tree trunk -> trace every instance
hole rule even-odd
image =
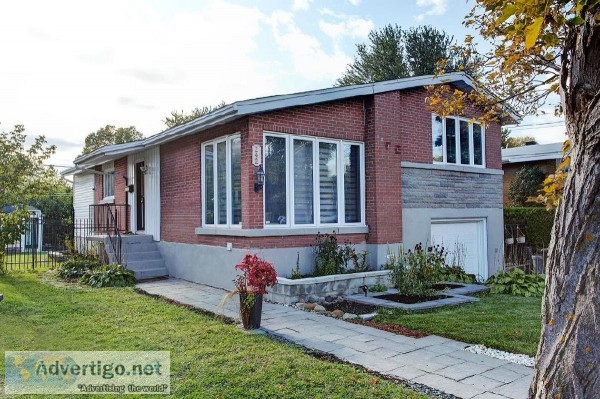
[[[600,168],[600,27],[595,17],[600,13],[600,4],[584,11],[585,23],[568,33],[562,60],[561,91],[567,129],[572,148],[570,172],[565,184],[564,197],[557,209],[546,270],[547,279],[542,311],[542,330],[534,378],[530,391],[530,398],[575,399],[591,399],[600,398]]]

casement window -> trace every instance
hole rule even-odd
[[[239,135],[232,135],[202,144],[202,189],[203,225],[210,225],[222,227],[241,227],[241,139]]]
[[[439,163],[463,165],[467,165],[479,167],[485,167],[485,135],[484,128],[480,123],[472,122],[469,119],[451,116],[443,119],[437,115],[433,115],[432,120],[432,155],[434,163]]]
[[[264,219],[265,227],[364,225],[364,147],[362,143],[274,133],[264,133],[264,168],[265,174],[264,197]]]

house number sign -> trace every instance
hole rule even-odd
[[[252,146],[252,163],[254,166],[258,166],[262,164],[262,149],[261,145],[257,144],[256,144]]]

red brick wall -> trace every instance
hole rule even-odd
[[[376,95],[368,103],[367,121],[368,131],[365,147],[366,169],[366,204],[367,224],[369,228],[368,242],[381,244],[390,243],[397,243],[402,241],[401,175],[401,132],[402,115],[405,111],[400,106],[401,92],[389,92]]]
[[[428,92],[423,87],[400,92],[399,106],[403,111],[400,115],[401,120],[400,129],[402,156],[402,161],[425,163],[432,163],[432,113],[424,103]],[[501,136],[501,128],[499,124],[493,123],[485,126],[486,167],[492,169],[502,169],[500,140]],[[481,116],[482,112],[475,107],[467,106],[464,117],[474,117]]]
[[[123,157],[114,161],[114,167],[115,189],[115,204],[121,205],[126,203],[126,195],[125,190],[127,185],[124,177],[128,176],[127,175],[127,157]]]

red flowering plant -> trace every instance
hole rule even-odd
[[[247,253],[241,263],[236,265],[235,269],[243,272],[234,281],[238,292],[245,294],[266,294],[266,287],[272,287],[276,282],[277,274],[273,266],[268,262],[259,258],[256,254],[252,255]]]

